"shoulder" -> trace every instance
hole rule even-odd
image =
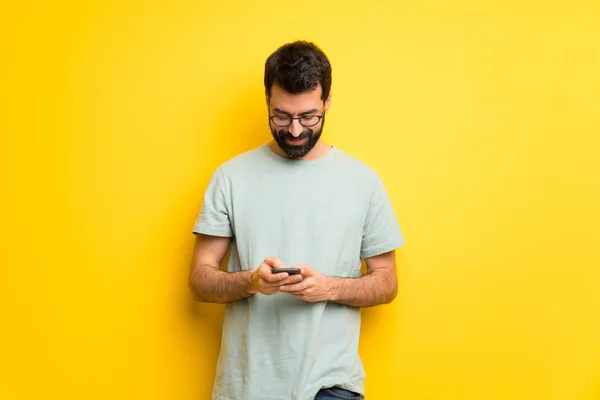
[[[337,148],[336,149],[337,153],[335,159],[336,167],[343,168],[345,172],[352,176],[355,180],[373,184],[380,180],[380,177],[376,170],[362,160]]]
[[[252,169],[261,163],[267,155],[265,151],[264,145],[260,146],[244,152],[220,164],[219,168],[224,176],[234,176]]]

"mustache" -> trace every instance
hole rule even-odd
[[[284,129],[277,132],[278,136],[282,139],[299,140],[312,137],[313,131],[309,129],[304,130],[297,138],[292,135],[289,131]]]

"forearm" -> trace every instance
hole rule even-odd
[[[396,297],[397,291],[397,281],[394,275],[393,280],[386,274],[379,274],[374,272],[358,278],[348,278],[328,277],[329,283],[329,300],[350,306],[357,307],[369,307],[381,304],[389,303]]]
[[[190,289],[195,299],[202,302],[227,303],[235,301],[249,297],[257,292],[252,284],[252,279],[253,271],[243,271],[231,273],[226,272],[208,265],[201,265],[194,268],[189,278],[189,283]]]

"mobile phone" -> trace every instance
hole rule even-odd
[[[274,268],[271,270],[273,274],[280,273],[287,273],[290,275],[294,275],[302,273],[300,272],[302,271],[298,268]]]

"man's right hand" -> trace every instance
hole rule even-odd
[[[288,276],[290,275],[287,273],[280,273],[274,274],[270,271],[274,268],[283,268],[284,266],[280,260],[274,257],[267,257],[254,272],[252,279],[252,285],[258,292],[267,295],[271,295],[279,292],[281,286],[293,284],[300,282],[303,278],[300,274]]]

